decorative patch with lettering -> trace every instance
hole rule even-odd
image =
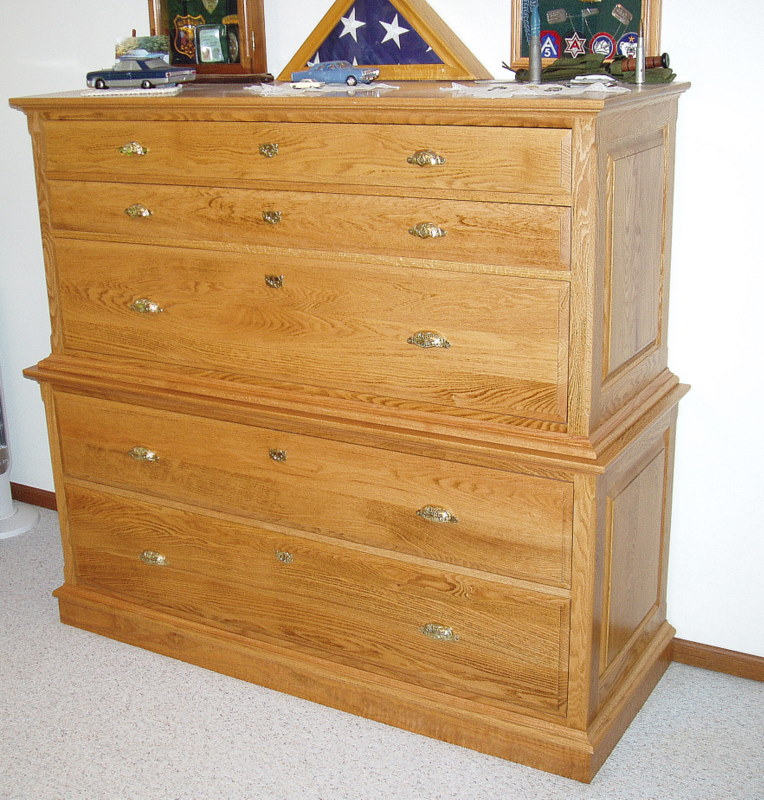
[[[561,53],[561,47],[562,37],[557,31],[551,30],[543,30],[540,35],[541,53],[542,58],[556,59],[560,57]]]
[[[586,51],[586,44],[587,40],[577,31],[572,31],[571,35],[565,37],[566,46],[564,52],[574,58],[584,54]]]

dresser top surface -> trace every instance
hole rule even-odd
[[[474,112],[503,114],[546,113],[591,115],[604,111],[663,101],[681,94],[689,87],[689,83],[678,83],[627,87],[629,92],[609,95],[595,91],[573,96],[499,96],[488,98],[447,91],[452,84],[448,82],[385,82],[398,88],[381,92],[371,89],[349,95],[345,87],[337,86],[337,93],[294,96],[257,95],[240,85],[187,84],[177,95],[154,95],[141,93],[94,96],[92,90],[78,90],[54,94],[12,98],[9,104],[26,112],[49,112],[99,117],[110,109],[121,112],[129,110],[153,111],[181,115],[185,112],[201,116],[213,111],[223,117],[230,113],[258,116],[262,113],[290,112],[318,117],[328,112],[362,122],[366,114],[383,113],[391,114],[421,111],[464,113]],[[461,82],[461,86],[475,86],[475,82]]]

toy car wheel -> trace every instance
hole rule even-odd
[[[107,85],[103,79],[100,78],[96,79],[96,80],[94,84],[95,88],[100,89],[104,89],[108,88]]]
[[[148,89],[153,88],[153,84],[148,80],[143,80],[141,83],[141,88],[146,89]]]
[[[358,79],[351,75],[347,77],[346,81],[347,85],[351,86],[355,86],[356,85],[358,81],[356,80]]]

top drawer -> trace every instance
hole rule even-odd
[[[412,125],[216,122],[153,122],[69,121],[45,123],[46,170],[51,173],[92,177],[123,178],[182,182],[263,181],[345,184],[366,187],[406,187],[412,189],[462,192],[466,191],[533,194],[566,198],[571,190],[571,130],[561,129]]]

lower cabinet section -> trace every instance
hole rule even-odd
[[[487,468],[464,461],[448,461],[299,433],[299,423],[289,432],[185,413],[54,389],[46,394],[61,466],[62,525],[67,556],[67,583],[58,591],[64,621],[227,673],[409,729],[584,780],[591,778],[664,670],[673,631],[665,620],[665,585],[675,401],[667,402],[594,465],[559,458],[553,470],[547,456],[517,458],[517,470]]]

